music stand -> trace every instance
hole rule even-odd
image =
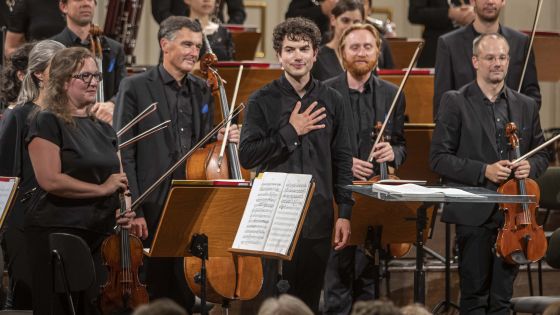
[[[442,203],[451,203],[455,202],[466,203],[535,203],[535,196],[521,195],[502,195],[482,187],[459,187],[463,190],[483,198],[452,197],[441,194],[420,195],[408,194],[395,194],[373,191],[371,185],[349,185],[344,187],[345,189],[373,198],[388,202],[421,202],[416,210],[416,246],[417,250],[416,257],[416,266],[414,274],[414,302],[417,303],[425,304],[425,273],[423,264],[424,252],[424,232],[428,222],[427,209]]]

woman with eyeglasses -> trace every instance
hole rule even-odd
[[[14,101],[17,105],[7,112],[0,130],[0,176],[11,176],[20,177],[19,192],[14,205],[10,210],[6,219],[3,237],[4,246],[8,264],[9,287],[5,305],[5,309],[17,309],[24,310],[31,309],[32,304],[31,293],[31,278],[24,232],[24,215],[29,205],[27,201],[37,185],[25,141],[29,127],[30,116],[37,112],[42,106],[45,94],[45,84],[48,74],[48,66],[51,58],[56,52],[65,48],[62,44],[51,40],[45,40],[32,45],[32,50],[25,55],[25,65],[18,65],[22,72],[15,79],[22,77],[19,93]]]
[[[75,307],[78,314],[98,314],[99,310],[95,301],[106,272],[101,263],[100,250],[102,242],[112,231],[116,223],[127,229],[134,214],[128,210],[124,216],[118,216],[119,201],[118,192],[127,190],[127,177],[121,170],[116,133],[109,124],[95,118],[91,113],[91,106],[95,104],[96,91],[102,77],[92,53],[83,48],[74,47],[62,50],[55,55],[51,62],[43,110],[38,113],[31,122],[27,139],[29,154],[38,185],[37,191],[30,201],[31,205],[25,216],[25,231],[31,263],[33,283],[33,314],[63,314],[68,306],[65,296],[54,293],[51,260],[48,238],[51,233],[68,233],[81,237],[89,246],[94,260],[97,282],[79,296],[75,296]]]

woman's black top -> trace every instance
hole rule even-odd
[[[60,147],[60,153],[62,172],[76,179],[93,184],[103,184],[111,174],[120,172],[120,164],[117,155],[118,147],[116,133],[109,124],[90,117],[73,117],[74,126],[64,122],[51,112],[42,110],[31,122],[27,140],[28,144],[35,136],[51,142]],[[35,197],[33,203],[26,215],[25,226],[68,227],[82,229],[103,233],[110,233],[115,223],[115,211],[119,206],[119,199],[116,193],[110,196],[82,199],[73,199],[61,197],[42,192]]]
[[[61,32],[66,27],[66,22],[59,8],[59,0],[17,0],[12,13],[10,14],[8,22],[8,31],[15,33],[24,33],[27,41],[47,39]]]
[[[31,101],[22,105],[17,106],[7,112],[2,121],[0,132],[0,176],[19,177],[20,179],[18,194],[14,204],[7,217],[6,223],[9,228],[13,227],[23,229],[24,223],[24,216],[28,204],[29,194],[37,185],[34,173],[25,142],[25,138],[28,135],[30,114],[38,110],[38,106]]]
[[[217,57],[219,61],[229,61],[234,60],[235,53],[235,49],[231,34],[228,29],[220,25],[216,31],[212,34],[207,36],[209,42],[213,52]],[[200,52],[199,57],[202,57],[207,51],[205,44]]]

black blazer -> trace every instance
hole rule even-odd
[[[114,98],[116,95],[121,81],[127,76],[127,72],[125,62],[125,55],[123,47],[119,42],[105,36],[101,36],[100,40],[101,42],[103,58],[103,84],[105,101],[111,100],[115,102]],[[82,46],[75,42],[77,36],[71,32],[67,27],[62,32],[52,37],[51,39],[59,42],[68,47]]]
[[[437,43],[439,37],[455,28],[448,16],[449,5],[447,0],[409,0],[408,20],[414,24],[420,24],[424,26],[423,34],[422,36],[425,42],[425,45],[420,55],[417,65],[420,67],[434,67],[435,63]]]
[[[473,82],[456,91],[449,91],[442,96],[442,107],[438,114],[437,123],[433,134],[430,153],[430,166],[432,170],[442,176],[445,184],[451,186],[480,186],[493,190],[497,190],[497,185],[484,178],[484,165],[494,163],[500,160],[495,137],[489,126],[494,125],[493,118],[489,116],[484,104],[477,101],[478,86]],[[506,95],[509,104],[511,120],[517,125],[520,142],[520,152],[523,154],[543,143],[544,139],[540,124],[538,107],[533,99],[518,93],[506,87]],[[472,226],[480,226],[489,218],[493,211],[495,204],[480,204],[457,203],[447,205],[443,210],[442,220],[446,222]],[[541,175],[548,166],[547,151],[541,151],[529,159],[531,167],[530,177],[535,178]]]
[[[434,97],[433,101],[434,119],[437,115],[437,110],[441,103],[441,96],[447,91],[452,90],[456,90],[476,79],[476,73],[472,63],[472,44],[475,37],[475,32],[472,24],[444,35],[440,37],[438,43],[435,70]],[[506,79],[506,85],[511,88],[517,90],[526,56],[525,52],[528,46],[528,36],[520,32],[504,26],[500,26],[500,32],[508,41],[510,48],[510,58],[509,67]],[[541,97],[533,51],[531,53],[521,92],[535,100],[540,109]]]
[[[401,95],[395,108],[391,118],[388,123],[386,132],[391,135],[391,144],[396,158],[389,164],[397,168],[406,160],[406,149],[404,135],[404,115],[406,104],[404,95]],[[372,80],[375,98],[375,117],[383,119],[390,108],[398,87],[391,83],[378,78],[372,75]],[[346,106],[351,107],[351,101],[347,80],[347,76],[346,72],[342,72],[341,74],[324,82],[328,86],[339,92],[342,96]],[[350,140],[352,151],[354,157],[363,158],[358,156],[358,142],[355,136],[358,132],[353,128],[358,125],[353,120],[353,115],[348,115],[348,120],[347,124],[350,130]]]
[[[117,98],[117,105],[114,117],[114,127],[117,131],[153,102],[158,102],[157,111],[149,115],[128,132],[121,137],[121,142],[153,127],[167,120],[176,121],[172,116],[164,91],[164,87],[159,74],[158,67],[154,67],[147,72],[129,77],[122,81]],[[125,149],[121,153],[122,163],[129,182],[133,201],[152,184],[181,157],[178,150],[172,128],[167,128]],[[193,112],[193,137],[197,142],[202,138],[212,129],[214,105],[210,90],[204,81],[194,76],[189,73],[187,81],[193,94],[193,103],[198,109]],[[155,191],[137,211],[137,217],[145,217],[151,237],[158,225],[160,214],[171,182],[169,178],[159,189]]]

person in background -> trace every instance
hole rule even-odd
[[[123,46],[115,40],[102,35],[99,39],[102,47],[102,64],[100,65],[103,76],[102,85],[104,93],[104,99],[97,102],[92,109],[97,118],[111,124],[116,100],[116,95],[120,83],[127,75],[125,63],[125,56]],[[92,39],[90,35],[95,9],[97,4],[97,0],[59,0],[60,9],[66,18],[66,28],[51,38],[69,47],[79,47],[90,48]]]
[[[32,308],[31,283],[31,276],[24,230],[24,216],[29,206],[28,197],[33,191],[37,185],[25,141],[29,127],[31,116],[37,112],[44,104],[46,82],[48,81],[48,65],[53,55],[64,48],[63,44],[50,40],[45,40],[34,44],[24,44],[12,56],[12,60],[27,47],[32,47],[29,55],[29,59],[21,85],[17,105],[7,114],[0,130],[0,176],[19,177],[20,179],[18,196],[6,219],[3,237],[4,253],[8,262],[9,288],[5,305],[5,309],[28,310]],[[27,60],[27,54],[23,57]]]
[[[299,299],[293,296],[287,294],[283,294],[278,297],[274,297],[266,299],[260,307],[257,315],[313,315],[313,313],[308,306]]]
[[[152,8],[152,15],[158,24],[170,16],[188,16],[189,11],[183,0],[151,0]],[[243,0],[223,0],[219,2],[219,8],[217,16],[222,23],[233,24],[239,24],[241,25],[245,22],[246,16],[245,8]],[[227,10],[228,20],[226,21],[224,17],[224,6],[227,6]]]
[[[1,124],[2,116],[4,115],[16,105],[17,100],[26,71],[28,60],[28,56],[35,43],[26,43],[17,49],[8,60],[7,64],[2,70],[0,77],[0,126]]]
[[[338,75],[344,71],[342,59],[338,52],[341,37],[344,30],[354,23],[363,22],[365,17],[365,7],[362,0],[340,0],[331,11],[331,30],[332,38],[328,43],[320,47],[317,57],[317,60],[312,69],[312,74],[314,78],[323,81],[329,79]],[[386,41],[381,37],[381,53],[378,58],[377,67],[385,69],[389,69],[394,67],[393,61],[390,49]]]
[[[527,35],[500,24],[499,19],[500,13],[506,4],[506,0],[472,0],[471,3],[474,7],[475,19],[473,23],[441,36],[438,41],[436,59],[434,82],[433,115],[435,120],[441,103],[442,95],[449,90],[456,90],[476,79],[476,71],[473,66],[471,60],[473,56],[472,43],[477,36],[487,33],[499,33],[505,37],[510,48],[509,53],[510,63],[505,81],[508,87],[517,90],[520,82],[527,51],[529,39]],[[521,86],[521,93],[533,98],[540,108],[541,100],[540,90],[533,51],[531,52],[524,79]]]
[[[58,0],[16,0],[14,4],[13,10],[10,14],[8,20],[8,30],[4,47],[5,56],[9,58],[14,51],[20,46],[26,42],[30,42],[49,38],[63,30],[65,26],[65,21],[58,8]]]
[[[351,315],[402,315],[400,309],[393,304],[393,302],[386,300],[372,300],[370,301],[358,301],[353,305]]]
[[[409,0],[408,20],[414,24],[419,24],[425,26],[421,37],[426,41],[417,63],[417,67],[424,68],[432,68],[435,66],[437,43],[440,36],[453,30],[458,27],[470,24],[475,18],[473,7],[469,5],[469,1],[460,0]]]
[[[380,51],[380,35],[372,25],[359,23],[348,27],[342,35],[339,50],[346,71],[324,82],[328,86],[341,93],[344,103],[352,113],[348,124],[353,157],[352,172],[355,180],[365,181],[380,173],[379,164],[384,162],[395,169],[402,165],[406,157],[406,151],[404,135],[404,126],[405,98],[401,95],[386,127],[385,134],[390,136],[390,141],[381,142],[376,145],[373,157],[375,164],[367,161],[375,140],[372,136],[376,122],[383,122],[390,108],[398,89],[395,85],[375,77],[374,72]],[[375,298],[376,279],[371,259],[367,257],[363,247],[349,246],[341,250],[332,250],[326,272],[324,290],[324,315],[348,315],[352,304],[355,300],[370,300]]]
[[[285,15],[285,18],[298,17],[304,17],[314,22],[320,30],[321,36],[321,44],[326,44],[330,38],[329,32],[330,28],[330,21],[331,11],[339,0],[292,0]]]
[[[171,299],[165,298],[161,298],[153,301],[146,305],[142,305],[137,308],[131,315],[186,315],[188,314],[185,309],[184,309]]]
[[[216,0],[183,0],[189,9],[189,13],[188,17],[193,20],[198,20],[201,24],[203,31],[207,38],[212,50],[217,57],[219,61],[228,61],[233,60],[235,53],[234,45],[232,39],[231,34],[228,29],[213,20],[216,9]],[[204,42],[199,57],[200,58],[208,51]]]

